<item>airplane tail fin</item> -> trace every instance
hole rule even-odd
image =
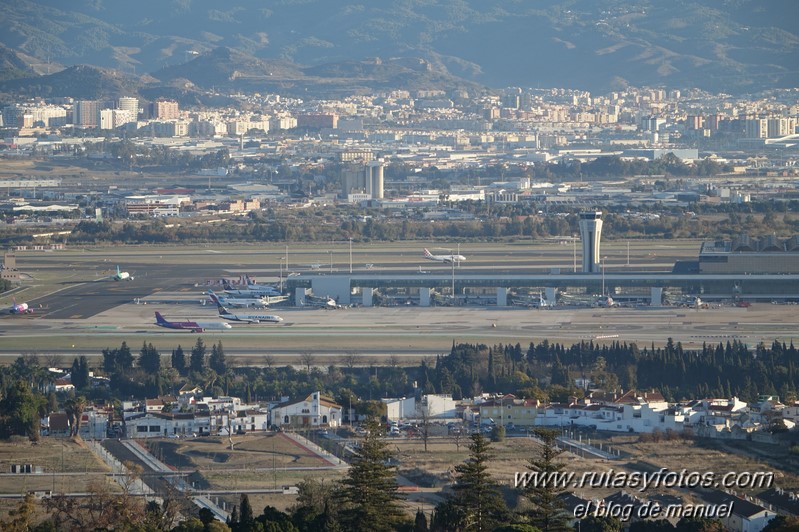
[[[161,324],[166,323],[166,321],[162,315],[161,316],[160,312],[156,311],[155,314],[156,319],[157,323]]]
[[[426,248],[424,248],[424,254],[423,252],[424,257],[428,257],[426,258],[432,257],[432,255],[430,251]]]
[[[221,315],[226,314],[230,314],[229,310],[221,304],[217,303],[218,314]]]
[[[117,265],[117,275],[120,275],[121,271],[119,265]]]
[[[219,300],[215,293],[211,290],[210,291],[209,289],[208,294],[213,303],[218,304],[216,305],[221,305]]]

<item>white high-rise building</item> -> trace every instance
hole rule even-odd
[[[125,110],[131,113],[132,121],[138,120],[139,108],[139,103],[137,98],[133,97],[120,97],[118,103],[118,108],[121,110]]]
[[[580,213],[579,225],[582,243],[582,271],[585,273],[596,273],[600,271],[600,245],[602,225],[602,211]]]

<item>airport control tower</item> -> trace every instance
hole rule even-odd
[[[600,272],[600,245],[602,225],[602,211],[580,213],[579,225],[582,243],[582,271],[585,273],[596,273]]]

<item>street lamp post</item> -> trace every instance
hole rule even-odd
[[[349,241],[349,273],[352,273],[352,239],[350,236]]]
[[[604,297],[605,295],[605,258],[607,257],[602,257],[601,261],[602,279],[602,289],[601,296]]]
[[[332,265],[333,265],[332,258],[332,250],[330,250],[328,251],[329,255],[329,271],[332,275],[333,270]]]
[[[280,257],[279,260],[280,269],[279,278],[279,288],[282,295],[283,292],[283,261],[285,257]]]

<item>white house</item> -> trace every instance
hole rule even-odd
[[[452,399],[451,395],[445,394],[430,394],[422,396],[419,406],[417,407],[420,411],[419,416],[425,415],[430,418],[453,418],[457,417],[456,401]]]
[[[386,406],[386,416],[388,421],[398,421],[404,419],[414,419],[417,417],[416,410],[416,402],[415,397],[401,397],[403,398],[387,399],[382,399],[383,402]]]
[[[342,412],[342,407],[331,400],[323,397],[320,392],[314,392],[302,400],[292,403],[278,405],[271,412],[272,424],[281,427],[305,428],[320,427],[337,427],[341,424]]]

